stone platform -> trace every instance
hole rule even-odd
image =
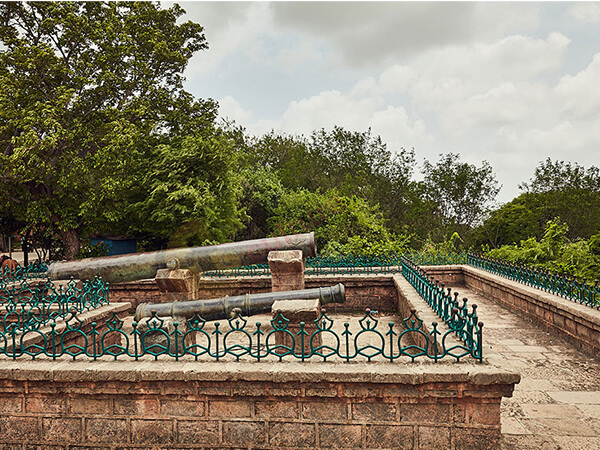
[[[502,448],[520,450],[600,450],[600,358],[582,353],[564,339],[542,329],[522,317],[475,292],[462,286],[454,286],[460,295],[468,297],[470,303],[477,303],[479,316],[484,325],[484,356],[491,364],[521,373],[521,382],[515,386],[513,397],[502,399]]]

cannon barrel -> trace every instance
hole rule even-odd
[[[250,316],[255,314],[269,312],[274,302],[278,300],[320,299],[321,304],[338,303],[345,303],[345,287],[341,283],[334,286],[300,290],[251,294],[213,299],[151,304],[141,302],[136,309],[135,320],[139,322],[142,318],[151,316],[154,311],[158,317],[179,317],[190,318],[197,315],[208,321],[213,320],[228,319],[235,308],[240,308],[242,316]]]
[[[66,279],[70,278],[89,279],[99,276],[106,282],[123,282],[154,278],[158,269],[171,268],[189,269],[195,272],[231,268],[254,264],[267,263],[268,252],[282,250],[302,250],[305,257],[311,257],[316,255],[316,249],[314,239],[314,233],[308,233],[229,243],[211,246],[182,248],[104,257],[89,258],[75,261],[62,261],[53,263],[49,266],[48,275],[51,279]]]

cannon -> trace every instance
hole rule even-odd
[[[135,319],[138,323],[143,317],[150,317],[154,311],[158,317],[179,317],[190,318],[197,314],[205,320],[217,320],[230,318],[233,310],[239,307],[243,316],[250,316],[255,314],[269,312],[274,302],[278,300],[302,300],[319,299],[321,304],[338,303],[345,303],[345,287],[341,283],[334,286],[300,290],[251,294],[214,299],[150,304],[141,302],[136,309]]]
[[[304,257],[311,257],[316,255],[316,248],[314,240],[314,233],[309,233],[229,243],[211,246],[183,248],[104,257],[89,258],[75,261],[62,261],[53,263],[49,266],[47,274],[52,279],[66,279],[70,278],[91,279],[97,276],[110,283],[131,281],[154,278],[158,269],[189,269],[194,272],[203,272],[208,270],[225,269],[254,264],[266,263],[269,252],[281,250],[302,250]]]

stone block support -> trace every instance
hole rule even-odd
[[[271,273],[272,292],[276,292],[305,289],[305,281],[304,277],[305,263],[301,250],[290,250],[286,251],[273,251],[269,253],[268,260]]]
[[[196,298],[197,290],[197,277],[199,276],[188,269],[159,269],[156,274],[155,281],[161,293],[164,293],[164,302],[192,300]]]
[[[276,345],[282,345],[293,349],[297,355],[307,355],[311,353],[311,345],[313,349],[318,347],[322,344],[321,333],[317,334],[311,341],[311,336],[317,329],[314,321],[320,316],[320,303],[319,299],[313,299],[311,300],[279,300],[274,302],[272,306],[272,311],[274,318],[279,313],[288,320],[287,329],[289,333],[283,331],[275,333],[275,341]],[[304,340],[302,337],[300,323],[304,322]]]

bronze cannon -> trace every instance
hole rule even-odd
[[[91,279],[97,276],[107,282],[114,283],[154,278],[159,269],[172,268],[189,269],[194,272],[200,272],[211,270],[232,268],[254,264],[266,263],[269,252],[285,250],[302,250],[304,257],[311,257],[316,255],[314,233],[310,233],[228,243],[212,246],[181,248],[104,257],[89,258],[75,261],[62,261],[53,263],[49,266],[48,275],[51,279],[66,279],[70,278]]]
[[[144,303],[138,304],[134,318],[139,322],[142,318],[151,316],[154,311],[158,317],[179,317],[190,318],[197,314],[205,320],[210,321],[230,318],[233,310],[239,307],[243,316],[250,316],[255,314],[269,312],[274,302],[278,300],[302,300],[319,299],[321,304],[338,303],[345,303],[345,287],[341,283],[334,286],[300,290],[251,294],[213,299],[150,304]]]

